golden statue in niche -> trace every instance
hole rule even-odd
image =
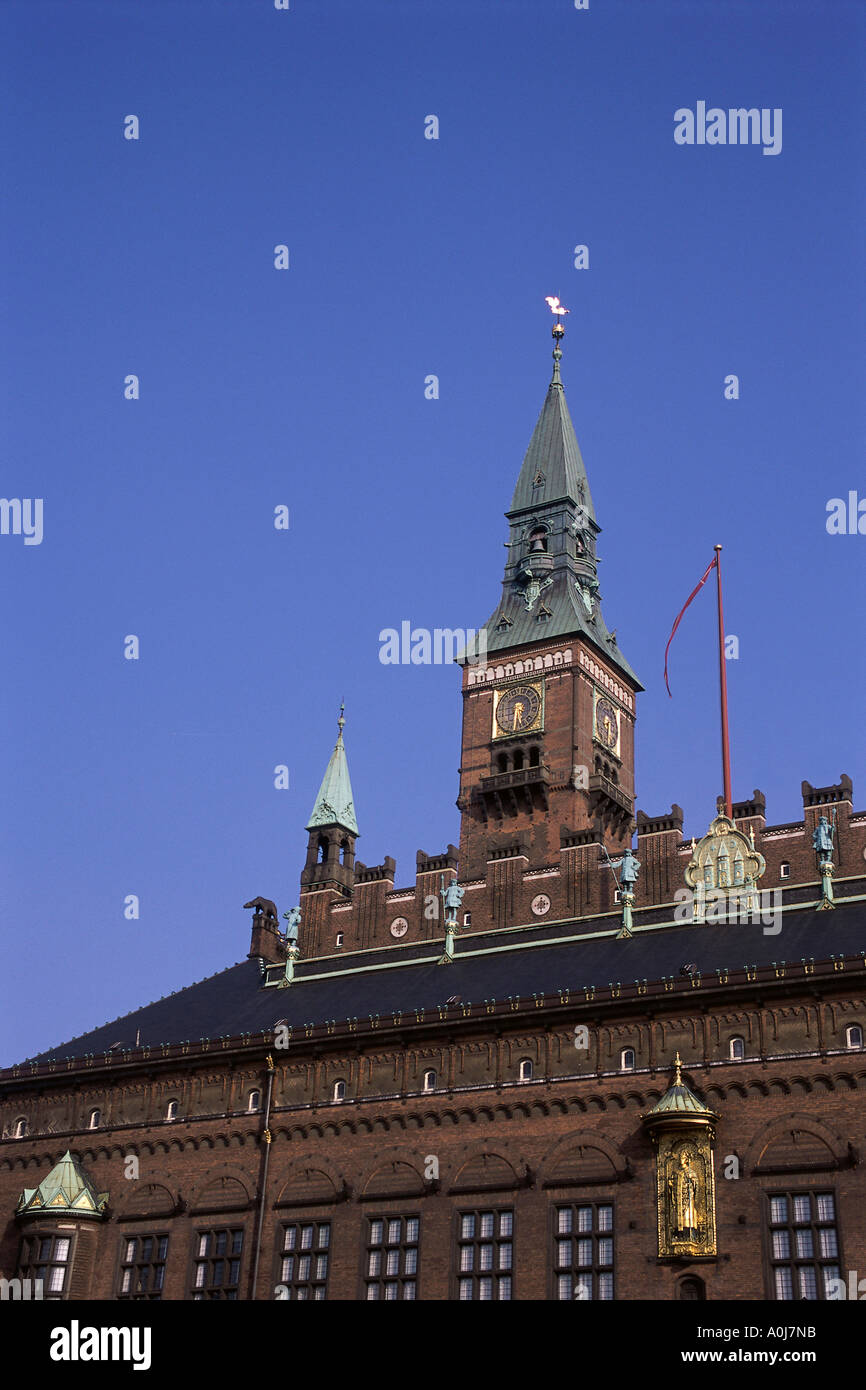
[[[670,1226],[674,1237],[695,1240],[698,1234],[699,1222],[697,1203],[697,1181],[689,1152],[684,1149],[679,1152],[679,1166],[667,1180],[670,1208]]]

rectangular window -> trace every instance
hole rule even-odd
[[[203,1232],[197,1232],[194,1244],[195,1254],[191,1298],[195,1301],[223,1299],[236,1301],[239,1296],[239,1285],[244,1233],[242,1228],[216,1228]]]
[[[42,1299],[60,1300],[64,1295],[67,1285],[71,1251],[71,1241],[70,1237],[48,1236],[23,1238],[19,1256],[18,1277],[42,1281]]]
[[[132,1237],[125,1235],[121,1237],[121,1263],[116,1297],[120,1299],[143,1300],[153,1301],[161,1299],[164,1285],[165,1269],[169,1240],[166,1234],[150,1234]]]
[[[579,1203],[555,1206],[553,1213],[553,1252],[555,1295],[558,1301],[581,1300],[614,1300],[614,1209],[611,1203]]]
[[[283,1299],[322,1301],[326,1299],[329,1262],[330,1222],[299,1222],[284,1225],[282,1229],[282,1244],[277,1273],[277,1283],[284,1287],[279,1291]]]
[[[458,1278],[458,1296],[460,1300],[507,1301],[512,1298],[513,1236],[513,1211],[509,1209],[487,1210],[459,1213],[456,1258]]]
[[[369,1301],[417,1301],[417,1282],[419,1267],[420,1218],[416,1216],[390,1216],[386,1218],[371,1218],[368,1223],[366,1255],[365,1298]]]
[[[770,1196],[768,1204],[769,1241],[768,1247],[772,1284],[776,1301],[810,1301],[826,1299],[829,1281],[839,1276],[839,1244],[834,1193],[789,1193]]]

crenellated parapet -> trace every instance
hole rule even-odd
[[[414,943],[444,939],[440,890],[456,879],[465,890],[459,925],[476,933],[528,925],[539,926],[574,922],[579,932],[581,920],[619,911],[618,884],[605,853],[613,856],[601,825],[579,827],[560,824],[553,848],[536,840],[533,827],[488,834],[484,860],[473,873],[463,871],[455,844],[436,854],[418,850],[414,885],[398,886],[395,860],[389,856],[373,867],[356,860],[347,886],[307,879],[302,883],[300,947],[303,959],[378,946],[409,946]],[[767,826],[765,795],[756,789],[751,799],[734,803],[732,834],[741,839],[745,857],[754,854],[764,863],[759,890],[797,890],[801,899],[820,898],[821,871],[812,836],[822,814],[834,825],[834,881],[843,895],[845,882],[866,876],[866,812],[852,813],[852,780],[844,775],[834,787],[809,789],[803,821]],[[669,811],[653,816],[637,810],[635,853],[642,866],[634,891],[634,908],[639,926],[641,914],[654,909],[660,919],[687,883],[687,869],[693,857],[691,837],[684,838],[684,810],[674,802]],[[274,963],[285,959],[285,944],[264,900],[259,899],[250,954]],[[733,860],[729,869],[733,887],[737,869]]]

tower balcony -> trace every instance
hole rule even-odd
[[[613,828],[624,829],[631,825],[633,814],[633,805],[632,800],[621,787],[604,775],[596,774],[589,777],[588,787],[591,809],[594,814],[601,816],[603,822]]]
[[[548,789],[551,778],[550,769],[543,765],[495,774],[481,778],[475,794],[482,800],[487,818],[504,819],[517,816],[521,811],[531,813],[537,810],[546,811],[548,807]]]

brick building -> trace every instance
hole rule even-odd
[[[414,886],[396,887],[394,859],[362,865],[342,726],[310,819],[299,907],[286,932],[271,900],[254,899],[249,957],[221,973],[0,1074],[0,1275],[39,1282],[45,1299],[825,1299],[866,1265],[866,1186],[859,1160],[866,1138],[861,1092],[866,1084],[866,812],[854,813],[851,779],[818,789],[803,781],[803,821],[768,826],[761,792],[684,840],[681,808],[650,816],[634,807],[634,723],[640,683],[602,617],[597,568],[598,522],[560,378],[557,339],[553,376],[507,512],[510,534],[501,601],[488,622],[484,660],[461,658],[464,715],[459,788],[460,844],[434,856],[418,851]],[[442,891],[458,881],[464,894],[446,938]],[[641,868],[632,892],[621,859],[632,844]]]

